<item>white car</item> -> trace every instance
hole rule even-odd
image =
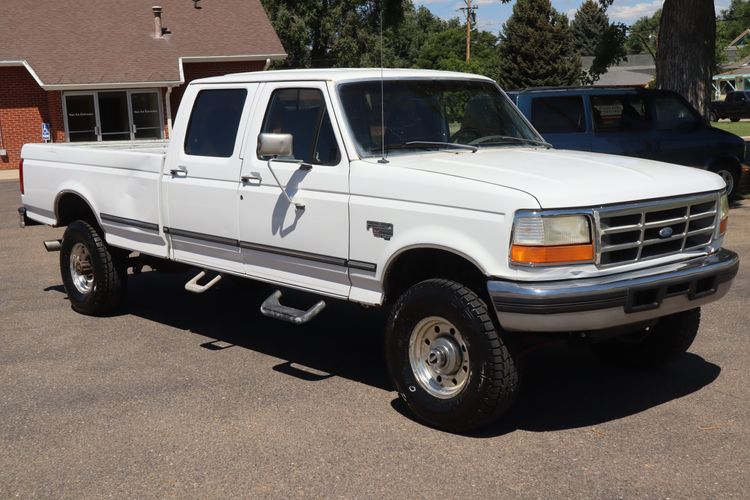
[[[296,323],[308,322],[331,297],[390,310],[385,335],[390,373],[403,400],[420,419],[437,427],[461,432],[495,421],[512,403],[518,390],[518,355],[513,339],[521,333],[581,334],[608,360],[634,364],[663,364],[687,350],[698,330],[700,307],[725,296],[740,264],[736,254],[722,247],[729,211],[723,179],[713,173],[640,159],[551,149],[493,81],[476,75],[428,71],[348,69],[279,71],[238,74],[196,81],[187,86],[169,142],[96,145],[30,144],[23,147],[21,222],[68,226],[61,241],[44,242],[50,250],[59,250],[62,278],[73,308],[83,314],[104,314],[120,305],[129,268],[147,264],[156,270],[183,262],[201,271],[185,285],[188,290],[202,293],[227,274],[306,291],[321,299],[306,311],[283,306],[277,291],[260,306],[263,314]]]

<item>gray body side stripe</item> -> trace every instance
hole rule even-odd
[[[255,251],[292,257],[344,267],[374,272],[377,270],[377,264],[317,254],[242,241],[200,233],[164,227],[164,232],[173,236],[184,237],[207,241],[241,248]]]
[[[158,224],[141,221],[139,220],[121,217],[103,213],[100,213],[100,217],[102,221],[110,222],[118,224],[131,226],[146,230],[158,232],[159,228]]]

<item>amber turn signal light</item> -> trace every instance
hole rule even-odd
[[[511,260],[517,263],[528,264],[540,264],[563,263],[587,261],[593,261],[594,255],[593,244],[578,244],[576,245],[548,246],[535,246],[513,245],[511,249]]]

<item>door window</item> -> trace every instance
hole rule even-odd
[[[67,129],[70,142],[98,141],[98,132],[95,101],[93,93],[85,95],[66,95],[65,100]]]
[[[200,91],[194,103],[188,126],[184,147],[185,153],[189,155],[230,158],[233,154],[237,136],[239,124],[247,94],[247,89],[213,89]]]
[[[673,96],[657,96],[654,100],[655,110],[658,130],[668,130],[687,129],[694,128],[699,122],[699,118],[690,107],[679,99]]]
[[[322,92],[317,89],[279,89],[272,94],[262,129],[262,133],[279,133],[292,134],[293,138],[292,146],[294,159],[313,164],[324,165],[337,165],[340,161],[341,156]]]
[[[649,130],[651,126],[651,120],[647,110],[646,101],[642,96],[634,95],[600,95],[591,97],[591,102],[594,126],[595,132],[635,132]]]
[[[158,90],[135,90],[133,91],[108,91],[64,94],[65,110],[65,121],[67,134],[69,142],[130,140],[145,139],[162,139],[163,123],[160,94]]]
[[[562,96],[558,97],[533,98],[532,102],[532,122],[535,128],[542,134],[553,133],[579,133],[585,131],[584,112],[583,101],[581,96]]]

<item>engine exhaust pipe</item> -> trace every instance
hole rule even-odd
[[[43,243],[46,250],[46,251],[51,252],[56,252],[61,250],[62,239],[57,239],[59,240],[45,240]]]

